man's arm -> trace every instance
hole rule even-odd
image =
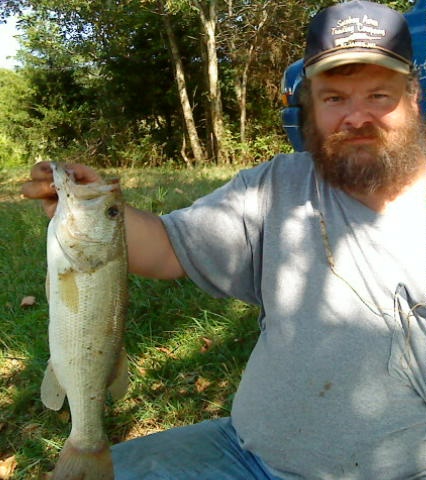
[[[132,273],[151,278],[168,279],[176,279],[186,275],[181,265],[176,256],[163,223],[158,216],[148,212],[144,212],[130,206],[126,206],[125,214],[126,232],[129,260],[129,268]]]
[[[168,279],[174,279],[182,277],[185,273],[176,256],[163,223],[159,217],[148,212],[144,212],[130,206],[126,206],[125,213],[126,234],[128,249],[129,271],[149,278]],[[56,192],[52,183],[53,177],[49,162],[40,162],[34,166],[31,172],[31,180],[23,185],[22,192],[27,198],[38,199],[42,200],[43,207],[49,217],[52,217],[56,208],[57,200]],[[99,181],[100,177],[95,170],[83,165],[71,165],[67,168],[73,171],[76,181],[83,184]]]

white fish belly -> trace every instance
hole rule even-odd
[[[64,256],[55,237],[50,237],[48,251],[49,279],[49,342],[51,357],[50,362],[59,383],[67,395],[72,417],[72,427],[71,438],[82,447],[95,448],[97,444],[105,441],[102,425],[102,417],[107,387],[112,381],[122,347],[122,334],[124,318],[125,290],[126,275],[124,262],[122,257],[112,261],[90,273],[77,272]]]

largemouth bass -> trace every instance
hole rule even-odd
[[[109,389],[114,400],[124,395],[127,389],[127,358],[123,344],[123,333],[127,296],[127,255],[124,226],[124,204],[118,183],[93,183],[85,185],[75,183],[73,177],[60,164],[52,164],[54,183],[58,196],[58,205],[54,216],[49,223],[47,238],[47,255],[48,271],[46,287],[49,304],[49,336],[50,358],[41,387],[41,399],[49,409],[60,410],[67,395],[71,416],[72,426],[53,473],[53,480],[112,480],[114,476],[111,455],[103,425],[104,404]]]

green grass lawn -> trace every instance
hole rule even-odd
[[[106,406],[105,422],[109,439],[114,443],[171,427],[229,414],[231,402],[247,359],[257,337],[257,310],[238,301],[212,299],[187,280],[169,282],[149,280],[130,275],[130,302],[126,333],[126,346],[130,361],[130,386],[126,398]],[[48,355],[47,330],[47,304],[44,291],[46,260],[45,256],[47,219],[38,203],[20,197],[20,184],[27,178],[28,170],[0,171],[0,388],[0,479],[43,479],[45,473],[52,469],[58,454],[70,430],[70,419],[67,407],[58,412],[47,410],[41,402],[39,391]],[[232,167],[212,167],[198,170],[134,169],[109,171],[108,174],[120,176],[127,200],[135,206],[158,213],[163,213],[188,205],[195,199],[221,185],[236,173]],[[35,296],[36,304],[23,308],[20,301],[27,296]]]

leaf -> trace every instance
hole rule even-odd
[[[25,296],[21,301],[20,307],[26,308],[32,306],[36,304],[36,298],[33,296]]]
[[[172,358],[176,358],[176,356],[173,352],[173,351],[166,347],[155,347],[156,350],[166,354],[168,357]]]
[[[212,382],[203,377],[200,377],[196,380],[195,385],[196,389],[198,393],[204,392],[211,384]]]
[[[12,456],[0,461],[0,480],[9,480],[12,476],[17,465],[16,459],[14,455]]]
[[[29,423],[22,428],[22,432],[24,436],[29,437],[33,437],[37,435],[40,429],[40,424],[36,423]]]
[[[70,412],[67,410],[63,410],[58,416],[59,420],[64,424],[69,423],[70,419]]]

